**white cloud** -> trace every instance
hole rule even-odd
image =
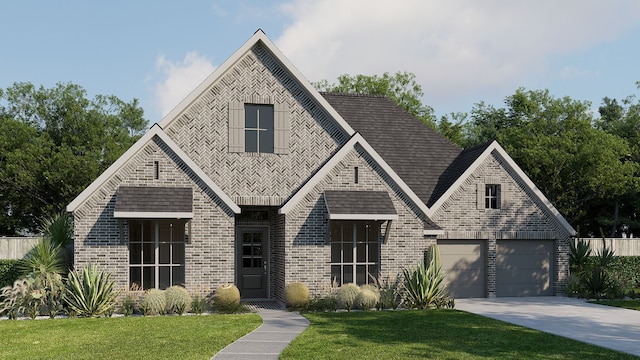
[[[291,24],[275,42],[310,81],[325,79],[333,81],[341,74],[379,74],[386,72],[409,71],[415,73],[429,101],[444,102],[478,93],[493,93],[508,94],[527,80],[552,75],[548,68],[552,58],[588,50],[591,47],[613,39],[638,24],[640,17],[640,3],[634,0],[601,2],[596,0],[483,1],[367,0],[294,0],[282,6],[291,19]]]
[[[157,103],[163,116],[169,112],[183,99],[203,81],[216,68],[209,59],[199,54],[195,51],[191,51],[185,55],[183,60],[175,62],[167,59],[163,56],[159,56],[156,61],[156,71],[160,74],[161,80],[156,83],[154,87],[154,91]]]

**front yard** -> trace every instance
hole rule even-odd
[[[615,300],[607,300],[593,301],[593,303],[623,308],[640,311],[640,300],[624,300],[619,299]]]

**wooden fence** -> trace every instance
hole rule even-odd
[[[39,239],[35,237],[0,237],[0,259],[20,259],[24,257],[24,255],[36,245]]]
[[[613,250],[616,256],[640,256],[640,238],[605,238],[604,241],[609,249]],[[596,251],[601,251],[603,244],[603,238],[581,238],[589,243],[590,247],[592,250],[592,255],[595,255]]]

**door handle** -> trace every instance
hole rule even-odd
[[[263,267],[265,275],[267,272],[267,261],[262,262],[264,263]]]

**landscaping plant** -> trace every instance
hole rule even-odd
[[[240,293],[238,288],[233,284],[227,283],[217,287],[212,297],[212,306],[216,311],[226,313],[231,313],[241,311],[242,307],[240,303]]]
[[[448,294],[444,285],[445,275],[441,267],[439,247],[433,244],[429,249],[428,254],[428,266],[425,266],[424,262],[419,262],[415,268],[410,270],[405,268],[403,269],[404,281],[404,289],[405,303],[409,308],[427,309],[440,306],[447,303]]]
[[[87,317],[98,317],[110,313],[114,308],[118,294],[114,289],[114,282],[110,280],[111,274],[103,271],[99,271],[97,267],[89,265],[83,269],[81,273],[75,271],[68,273],[67,287],[65,295],[65,300],[70,309],[78,316]]]
[[[360,292],[360,288],[356,284],[352,283],[342,284],[338,289],[336,293],[336,297],[339,308],[345,309],[349,311],[354,308],[357,296]]]
[[[164,291],[165,296],[166,300],[166,307],[167,313],[174,313],[180,315],[184,313],[189,311],[192,301],[191,295],[189,293],[184,287],[180,286],[171,286]]]
[[[361,285],[360,290],[355,299],[355,307],[359,309],[364,310],[374,309],[379,302],[380,296],[378,289],[371,285]]]
[[[18,268],[23,275],[33,274],[38,275],[43,275],[49,273],[54,273],[63,274],[67,269],[64,259],[64,253],[62,247],[58,244],[53,243],[49,238],[41,238],[33,249],[32,248],[18,264]]]
[[[166,312],[167,303],[166,302],[166,298],[163,290],[153,288],[147,290],[142,296],[140,304],[140,308],[144,316],[155,315],[164,315]]]
[[[306,306],[309,301],[309,291],[307,287],[304,283],[300,282],[294,282],[288,284],[285,288],[285,303],[287,307],[296,308],[300,308]]]

